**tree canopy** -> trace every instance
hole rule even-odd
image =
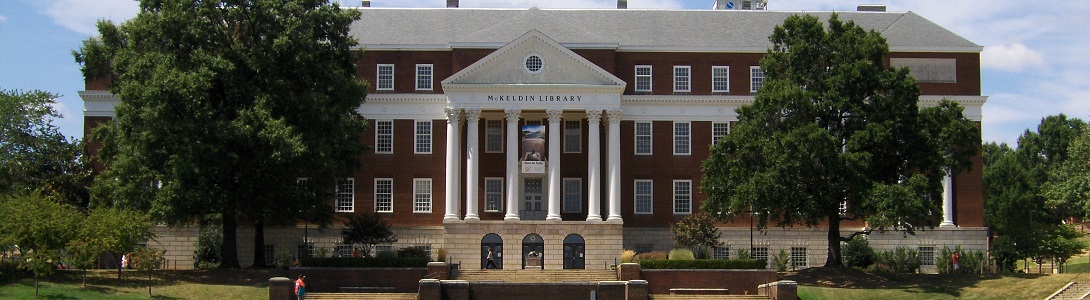
[[[87,207],[88,195],[87,187],[91,181],[89,164],[85,164],[82,145],[78,142],[69,140],[60,133],[58,128],[51,121],[62,116],[52,107],[56,102],[57,95],[41,91],[32,91],[0,90],[0,193],[8,194],[41,192],[46,196],[58,196],[60,200],[68,204],[83,207]]]
[[[980,149],[980,136],[977,124],[963,117],[961,106],[947,100],[925,109],[918,106],[920,91],[907,69],[891,69],[883,63],[889,52],[887,42],[878,32],[865,30],[852,22],[842,22],[835,13],[826,27],[813,15],[790,16],[769,37],[773,45],[761,60],[761,68],[767,75],[752,104],[738,108],[739,119],[731,133],[715,144],[703,165],[702,190],[710,196],[702,208],[722,220],[753,211],[759,229],[773,223],[780,226],[815,226],[828,223],[828,267],[842,267],[840,244],[855,236],[877,230],[901,230],[911,233],[915,228],[932,224],[932,216],[942,215],[941,181],[948,174],[955,174],[969,166],[968,158]],[[842,237],[840,223],[845,220],[865,220],[871,228]],[[840,204],[846,202],[847,209],[842,213]]]
[[[357,157],[365,149],[359,138],[366,123],[356,111],[366,97],[366,84],[355,77],[358,52],[350,49],[357,44],[348,34],[349,25],[360,16],[358,11],[344,10],[323,0],[280,0],[164,1],[143,0],[139,14],[119,26],[105,21],[98,23],[99,36],[86,41],[74,55],[87,79],[111,78],[110,91],[120,97],[115,121],[97,129],[93,138],[103,144],[100,155],[106,169],[96,180],[92,192],[94,204],[149,211],[155,220],[177,225],[190,224],[203,215],[213,215],[222,221],[224,236],[222,267],[238,267],[235,229],[241,220],[252,222],[259,230],[255,237],[255,262],[263,262],[263,225],[267,222],[291,222],[316,212],[328,212],[311,221],[328,221],[332,211],[329,201],[337,177],[346,177],[358,166]],[[298,178],[306,178],[312,185],[297,185]]]
[[[375,245],[382,244],[388,244],[397,242],[396,234],[391,229],[388,224],[376,215],[364,213],[355,216],[348,219],[346,227],[342,229],[341,233],[344,244],[353,245],[363,248],[362,254],[369,257]]]

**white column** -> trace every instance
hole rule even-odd
[[[951,175],[948,175],[944,177],[942,182],[943,186],[943,219],[941,223],[940,222],[940,227],[952,227],[956,226],[953,222],[954,217],[953,216],[954,205],[953,196],[953,181]]]
[[[558,221],[562,220],[560,213],[561,199],[562,191],[561,193],[562,180],[560,174],[560,143],[561,145],[560,130],[561,116],[562,110],[548,110],[547,113],[549,119],[548,162],[549,187],[548,206],[548,212],[546,220]]]
[[[448,107],[444,109],[447,116],[447,133],[446,156],[446,196],[444,221],[455,221],[459,220],[458,216],[457,187],[459,179],[457,166],[458,162],[459,137],[460,109]]]
[[[621,110],[608,110],[609,117],[608,140],[608,155],[609,181],[609,214],[607,220],[622,220],[620,209],[620,135],[619,129],[621,114]]]
[[[603,221],[600,213],[601,173],[600,168],[601,162],[600,147],[600,135],[599,130],[601,114],[601,110],[587,110],[588,120],[588,176],[588,214],[587,221]]]
[[[520,111],[519,109],[509,109],[505,111],[507,120],[506,129],[506,203],[507,201],[505,220],[516,221],[520,219],[518,209],[518,155],[517,157],[518,148],[517,144],[518,122]]]
[[[479,180],[478,176],[479,164],[479,123],[480,109],[466,109],[467,129],[467,136],[466,159],[467,163],[466,176],[466,206],[467,208],[464,220],[479,220],[478,211],[478,186]]]

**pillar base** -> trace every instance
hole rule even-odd
[[[599,215],[588,215],[586,221],[591,222],[599,222],[603,221],[602,217]]]
[[[546,218],[547,221],[562,221],[562,219],[560,215],[548,215]]]
[[[463,220],[466,221],[479,221],[480,219],[478,215],[466,215]]]
[[[520,217],[516,215],[508,215],[503,219],[506,221],[516,221],[520,220]]]
[[[958,227],[952,222],[946,221],[939,223],[939,227]]]

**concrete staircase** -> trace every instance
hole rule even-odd
[[[768,300],[768,296],[750,295],[683,295],[661,294],[653,294],[649,296],[653,300]]]
[[[417,300],[417,293],[308,293],[305,299],[312,300]]]
[[[486,270],[458,270],[453,273],[453,280],[465,280],[471,282],[518,282],[523,283],[546,282],[583,282],[616,281],[617,277],[615,271],[611,270],[508,270],[488,269]]]
[[[1047,300],[1071,300],[1076,299],[1081,300],[1090,298],[1090,284],[1086,283],[1070,282],[1054,294],[1047,298]]]

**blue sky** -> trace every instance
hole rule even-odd
[[[1019,135],[1028,128],[1035,129],[1041,118],[1062,113],[1085,120],[1090,119],[1090,16],[1090,1],[972,0],[959,1],[937,0],[869,0],[856,2],[833,0],[769,0],[768,9],[790,11],[821,10],[854,11],[856,5],[864,3],[886,4],[889,11],[913,11],[984,47],[982,55],[982,94],[990,97],[983,110],[983,136],[985,141],[1014,143]],[[84,88],[82,77],[70,53],[95,32],[94,23],[100,19],[122,22],[138,13],[137,2],[130,0],[3,0],[0,6],[0,89],[43,90],[62,95],[56,107],[65,117],[55,122],[66,136],[81,137],[83,133],[82,102],[77,93]],[[615,0],[461,0],[461,7],[616,8]],[[663,0],[651,1],[629,0],[629,8],[710,9],[714,0]],[[446,0],[371,0],[374,7],[444,7]],[[358,1],[342,1],[347,4],[358,5]]]

